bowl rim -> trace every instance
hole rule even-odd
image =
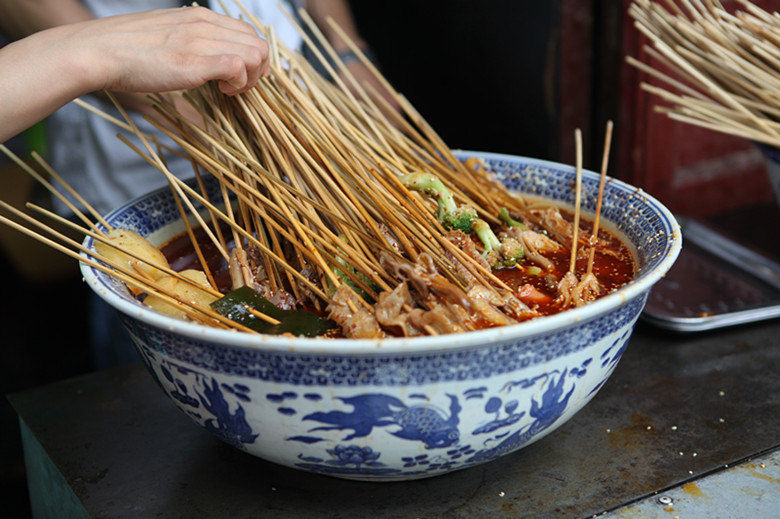
[[[679,224],[671,212],[656,199],[642,190],[612,177],[608,177],[611,184],[639,195],[656,208],[669,224],[670,230],[665,255],[655,268],[643,274],[618,290],[584,306],[567,310],[553,315],[529,320],[513,325],[446,335],[414,337],[392,337],[377,339],[367,339],[286,337],[260,334],[254,335],[233,330],[225,330],[185,321],[158,313],[137,302],[131,302],[113,291],[101,280],[96,269],[82,262],[80,266],[84,279],[93,291],[107,303],[121,313],[167,332],[181,335],[199,341],[205,341],[248,351],[256,350],[294,353],[357,355],[414,354],[453,351],[539,336],[553,331],[558,332],[596,318],[643,295],[671,268],[682,247],[682,236]],[[474,157],[500,161],[522,161],[531,166],[539,166],[571,172],[575,167],[561,163],[508,154],[463,150],[454,150],[456,157]],[[107,220],[143,199],[170,188],[164,187],[141,196],[112,211],[106,216]],[[598,179],[600,174],[583,168],[583,178]],[[91,249],[93,238],[87,236],[83,244]]]

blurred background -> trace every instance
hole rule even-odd
[[[657,101],[638,88],[646,77],[623,62],[626,54],[644,60],[643,41],[626,14],[629,0],[486,0],[482,1],[450,0],[367,2],[351,1],[361,35],[371,44],[384,75],[409,99],[452,148],[508,153],[568,163],[574,162],[574,129],[582,128],[585,147],[585,168],[599,170],[606,120],[616,122],[609,174],[644,189],[678,214],[701,219],[776,259],[780,256],[776,227],[779,212],[766,176],[766,162],[761,152],[750,142],[677,123],[653,111]],[[5,395],[92,371],[87,340],[86,288],[73,262],[0,226],[0,270],[5,275],[0,303],[0,392]],[[0,481],[13,517],[29,516],[23,461],[16,416],[5,398],[0,399],[1,454]],[[13,165],[0,158],[0,199],[20,205],[37,195],[30,180]],[[45,127],[39,127],[9,143],[22,156],[34,148],[45,152]],[[754,1],[764,9],[777,8],[777,1]]]

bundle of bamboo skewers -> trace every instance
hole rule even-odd
[[[416,171],[429,172],[449,187],[458,206],[472,208],[480,219],[497,224],[501,208],[534,220],[525,200],[507,191],[476,161],[461,162],[405,98],[397,93],[335,23],[329,22],[372,72],[384,89],[384,93],[356,82],[304,10],[299,14],[315,41],[307,41],[312,48],[326,49],[320,59],[333,81],[323,78],[307,61],[278,42],[271,27],[266,27],[244,10],[245,14],[269,40],[271,51],[271,74],[246,93],[230,98],[210,84],[181,94],[153,96],[158,116],[147,120],[176,143],[191,160],[198,181],[194,185],[180,180],[167,169],[163,151],[154,138],[141,133],[118,104],[127,122],[114,121],[134,131],[142,146],[123,140],[167,178],[203,269],[213,296],[221,295],[189,223],[194,219],[206,233],[226,262],[235,262],[249,248],[261,252],[263,274],[270,289],[291,291],[295,300],[304,300],[319,311],[333,306],[340,287],[347,285],[349,294],[336,303],[355,314],[398,286],[400,270],[417,268],[455,288],[463,297],[474,284],[484,288],[495,310],[514,323],[518,302],[506,285],[478,260],[447,238],[447,230],[435,216],[438,202],[406,186],[401,178]],[[187,317],[221,327],[252,331],[202,305],[168,291],[152,277],[54,233],[60,244],[1,216],[2,221],[82,261],[117,278],[139,292],[149,293],[181,308]],[[112,227],[74,192],[70,193],[91,212],[98,225],[70,202],[66,202],[87,227],[72,224],[37,206],[33,209],[110,245],[104,233]],[[219,184],[219,199],[210,199],[204,186],[204,172],[215,176]],[[52,229],[0,202],[9,211],[52,234]],[[573,276],[578,238],[576,225],[570,272]],[[256,317],[270,323],[279,322],[271,316],[249,309]],[[424,334],[435,335],[442,331],[431,325],[420,325]],[[185,283],[195,284],[180,274],[163,268],[159,269]],[[36,160],[56,179],[65,184],[37,155]],[[607,140],[602,170],[602,187],[609,145]],[[145,264],[148,259],[129,253],[136,263]],[[578,182],[581,169],[581,146],[578,142]],[[588,276],[594,261],[591,247]],[[15,158],[31,175],[35,172]],[[428,312],[427,302],[416,301]],[[38,179],[61,197],[44,179]]]
[[[658,2],[651,0],[635,0],[628,11],[635,22],[635,27],[650,40],[643,50],[660,64],[655,68],[632,57],[627,58],[627,62],[667,85],[669,89],[643,83],[641,88],[673,105],[656,109],[676,120],[780,148],[780,12],[769,13],[746,0],[736,0],[743,9],[732,14],[717,0],[687,0]]]

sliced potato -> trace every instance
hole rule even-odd
[[[125,265],[150,278],[156,280],[168,275],[151,265],[169,268],[169,264],[162,252],[143,237],[131,230],[119,229],[114,229],[107,233],[107,238],[117,247],[130,252],[143,259],[146,263],[138,260],[106,243],[95,240],[95,248],[99,254],[121,265]]]
[[[157,280],[157,284],[168,294],[174,294],[183,300],[205,308],[220,297],[207,290],[211,288],[206,276],[203,272],[195,270],[186,270],[178,273],[182,276],[194,281],[203,287],[202,289],[194,286],[173,276],[166,275]],[[190,307],[183,304],[172,303],[165,300],[152,292],[144,300],[144,304],[159,312],[176,318],[193,320],[204,322],[209,321],[207,316],[193,311]]]

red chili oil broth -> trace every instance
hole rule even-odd
[[[592,271],[602,286],[602,296],[613,292],[631,281],[635,274],[635,267],[632,255],[626,245],[610,232],[600,229],[599,238],[609,244],[595,251]],[[537,275],[529,273],[527,266],[514,267],[493,270],[493,273],[514,291],[525,284],[529,284],[552,299],[549,303],[537,304],[529,304],[530,307],[543,315],[550,315],[561,311],[560,305],[555,302],[556,290],[547,283],[546,276],[553,274],[558,281],[566,274],[570,266],[571,252],[570,248],[561,248],[558,252],[544,254],[553,264],[553,269]],[[589,248],[579,246],[575,265],[575,273],[579,280],[587,271]],[[592,231],[592,223],[581,219],[580,224],[581,231],[588,237]]]
[[[556,294],[555,285],[548,281],[551,274],[558,280],[568,271],[571,253],[569,248],[562,248],[557,252],[545,255],[555,265],[551,271],[544,271],[540,274],[533,274],[534,269],[529,269],[530,264],[499,269],[494,269],[493,273],[516,293],[517,289],[528,283],[551,298],[549,303],[531,303],[530,307],[542,315],[551,315],[561,311],[560,305],[555,302]],[[607,243],[604,247],[596,250],[594,257],[593,272],[603,288],[601,296],[611,293],[631,281],[635,274],[635,265],[630,250],[620,239],[610,232],[602,228],[598,231],[600,240]],[[164,243],[160,248],[174,270],[196,269],[201,271],[201,266],[188,234],[185,232]],[[227,263],[201,227],[193,230],[197,241],[221,292],[226,293],[231,290],[231,281]],[[575,272],[579,278],[587,271],[589,249],[581,246],[578,249]],[[592,222],[581,218],[580,223],[580,236],[589,236],[592,231]],[[571,213],[561,210],[562,215],[569,221],[573,219]],[[476,324],[482,327],[488,327],[488,323]],[[232,248],[232,242],[228,242],[228,247]],[[604,249],[610,250],[605,254]]]
[[[232,290],[232,283],[227,262],[201,226],[197,226],[193,231],[200,249],[217,285],[217,289],[224,294]],[[201,264],[187,232],[183,232],[163,244],[159,248],[168,261],[172,269],[178,272],[188,269],[202,270]],[[226,224],[221,227],[222,235],[229,236],[229,228]],[[232,239],[227,242],[228,250],[232,250],[234,243]]]

